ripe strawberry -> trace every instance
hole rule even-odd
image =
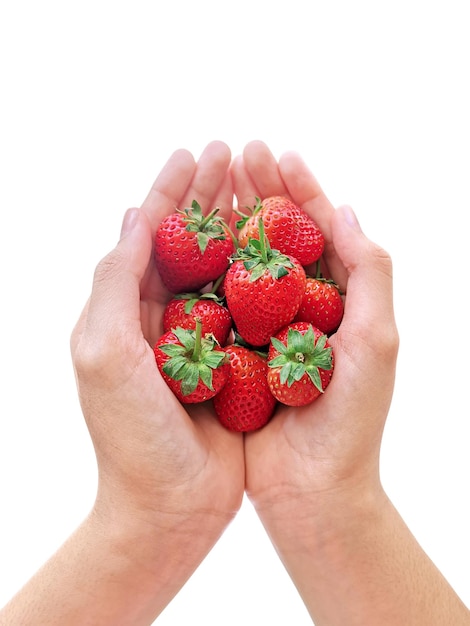
[[[181,327],[185,329],[196,329],[196,318],[200,319],[202,324],[202,335],[212,334],[220,345],[224,346],[227,342],[232,326],[232,318],[227,308],[223,306],[222,302],[214,293],[197,294],[179,294],[169,301],[165,309],[163,316],[163,329],[165,333],[177,327]]]
[[[206,216],[203,215],[200,205],[194,200],[191,207],[183,210],[177,209],[175,213],[165,218],[158,227],[155,235],[154,248],[155,262],[162,281],[170,292],[177,293],[196,291],[200,289],[223,274],[228,267],[229,259],[235,248],[232,236],[228,227],[222,218],[216,215],[219,209],[215,209]]]
[[[338,328],[343,316],[344,310],[344,304],[338,287],[332,280],[328,280],[320,277],[316,278],[307,276],[306,290],[299,309],[293,321],[305,321],[310,323],[324,333],[330,334]]]
[[[309,404],[319,397],[324,391],[330,382],[334,367],[334,355],[326,335],[309,323],[305,322],[297,322],[288,325],[272,338],[268,354],[268,382],[271,392],[278,401],[289,406],[301,406]]]
[[[244,248],[250,239],[259,239],[259,219],[262,218],[266,234],[272,248],[277,249],[284,254],[293,256],[298,259],[302,266],[307,266],[320,258],[324,249],[324,237],[316,223],[309,215],[285,196],[272,196],[262,200],[256,198],[257,203],[249,216],[243,216],[237,224],[239,245]]]
[[[227,429],[240,432],[246,432],[258,429],[265,425],[271,417],[277,403],[268,386],[267,377],[268,369],[266,359],[260,353],[243,346],[234,344],[225,348],[230,360],[230,371],[228,380],[222,389],[213,399],[214,407],[219,420]]]
[[[277,331],[292,320],[298,309],[305,291],[306,279],[305,271],[296,258],[283,254],[271,248],[263,229],[263,221],[260,220],[260,240],[252,239],[245,249],[240,249],[232,257],[232,263],[225,276],[224,287],[226,301],[237,331],[244,341],[253,346],[264,346]]]
[[[229,362],[225,353],[212,336],[202,337],[201,333],[202,325],[199,320],[196,325],[196,330],[187,330],[179,327],[162,335],[153,347],[157,366],[163,378],[178,399],[183,403],[195,403],[202,402],[212,397],[219,392],[226,382],[229,374]]]

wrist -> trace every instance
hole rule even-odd
[[[281,559],[315,623],[360,625],[367,624],[395,625],[404,623],[429,626],[447,623],[464,624],[468,618],[468,611],[424,552],[379,484],[363,483],[360,488],[331,491],[317,494],[315,507],[307,498],[306,506],[299,501],[297,508],[293,508],[293,501],[259,513]]]
[[[306,549],[310,552],[316,550],[340,539],[342,533],[349,534],[353,526],[380,514],[388,500],[379,480],[366,480],[358,482],[349,482],[321,491],[303,491],[296,489],[289,490],[284,489],[279,494],[263,494],[263,497],[250,498],[260,519],[267,530],[277,550],[282,554]]]
[[[100,489],[90,516],[98,531],[116,541],[116,545],[120,545],[122,550],[129,552],[134,560],[139,557],[155,564],[155,552],[160,553],[163,544],[167,552],[177,557],[180,552],[189,566],[193,562],[197,565],[212,547],[236,514],[238,507],[217,506],[214,502],[206,506],[189,493],[178,497],[160,493],[148,498],[146,503],[128,497],[124,494],[106,494]]]
[[[268,507],[256,509],[275,549],[315,623],[333,623],[332,616],[336,615],[336,605],[340,605],[348,595],[348,584],[353,590],[356,580],[368,576],[367,567],[358,570],[356,564],[362,562],[370,546],[376,543],[377,539],[371,530],[381,527],[391,505],[383,489],[376,485],[365,484],[361,487],[331,490],[298,499],[286,499]],[[334,623],[349,623],[347,610]],[[384,623],[364,620],[356,623]]]
[[[30,581],[25,585],[2,611],[1,622],[29,626],[62,626],[80,626],[84,624],[119,624],[123,626],[144,626],[153,622],[182,587],[212,546],[216,532],[213,527],[202,535],[200,531],[204,524],[195,530],[196,520],[173,519],[175,526],[170,529],[169,517],[163,516],[161,524],[149,522],[147,517],[118,508],[108,511],[98,503],[79,527]]]
[[[106,509],[98,501],[83,526],[89,539],[90,551],[93,555],[93,564],[105,563],[108,573],[103,576],[112,579],[116,594],[114,600],[116,615],[128,614],[128,621],[122,623],[148,623],[156,618],[178,593],[210,551],[230,520],[225,515],[205,514],[201,511],[175,513],[164,509],[159,516],[153,511],[151,516],[134,509]]]
[[[234,479],[228,480],[229,474],[223,470],[219,472],[212,471],[213,475],[205,476],[202,471],[188,477],[181,472],[181,480],[166,479],[162,471],[163,478],[157,480],[151,475],[147,481],[143,475],[139,477],[135,474],[116,476],[110,472],[101,472],[97,493],[93,509],[95,515],[106,524],[117,519],[122,526],[128,525],[138,532],[143,531],[158,534],[170,532],[179,533],[183,538],[187,533],[204,541],[219,536],[236,515],[241,505],[244,492],[243,472],[234,471]]]

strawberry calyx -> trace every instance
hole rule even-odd
[[[281,384],[287,384],[290,388],[294,382],[298,381],[306,374],[318,390],[323,393],[323,391],[319,369],[328,370],[332,369],[332,347],[326,347],[327,336],[323,334],[315,341],[315,334],[311,325],[304,334],[295,329],[289,327],[286,344],[275,337],[271,337],[271,343],[279,354],[268,362],[268,366],[272,368],[281,368],[279,374]]]
[[[202,254],[204,253],[210,240],[225,240],[230,229],[222,217],[217,215],[220,208],[216,207],[206,216],[203,215],[201,207],[197,201],[193,200],[190,208],[180,209],[175,210],[184,216],[183,219],[186,224],[185,229],[189,232],[197,233],[196,236],[199,249]]]
[[[322,283],[329,284],[335,287],[341,295],[344,295],[335,280],[324,277],[321,270],[321,266],[320,259],[316,260],[315,276],[311,276],[307,275],[307,278],[313,278],[317,281]]]
[[[213,391],[212,372],[226,362],[227,356],[223,351],[214,349],[219,345],[212,335],[202,336],[202,324],[200,319],[196,319],[196,330],[188,330],[178,327],[172,330],[179,342],[160,345],[159,349],[170,357],[163,366],[163,370],[168,376],[176,381],[181,381],[181,394],[187,396],[194,392],[200,380],[205,384],[207,388]]]
[[[294,268],[294,264],[288,256],[275,249],[271,248],[269,241],[265,233],[263,221],[260,217],[259,224],[259,240],[251,238],[244,249],[238,249],[234,255],[232,255],[232,260],[243,260],[245,269],[250,272],[250,282],[256,281],[268,270],[272,277],[277,280],[289,273],[289,269]]]
[[[252,216],[257,214],[262,208],[262,200],[257,196],[255,196],[256,203],[254,207],[252,208],[248,206],[244,207],[249,211],[248,215],[236,209],[234,211],[241,219],[235,223],[237,230],[241,230],[243,227]]]
[[[225,277],[225,273],[223,273],[212,285],[209,291],[200,292],[191,292],[176,294],[173,296],[175,300],[186,300],[184,311],[187,315],[191,313],[193,308],[197,302],[210,300],[222,306],[225,304],[225,297],[221,296],[216,293],[218,289]]]
[[[224,298],[220,297],[216,294],[212,292],[208,292],[206,293],[183,293],[174,295],[174,300],[185,300],[184,312],[187,314],[191,313],[193,308],[197,303],[201,301],[205,301],[209,300],[221,305],[224,303]]]
[[[243,338],[239,333],[235,331],[234,336],[233,345],[246,348],[262,357],[262,358],[267,359],[268,353],[267,349],[264,350],[259,347],[254,346],[245,340]]]

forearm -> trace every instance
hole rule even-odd
[[[279,554],[292,578],[317,626],[404,626],[462,626],[470,624],[470,613],[432,562],[423,551],[385,494],[381,493],[369,497],[363,496],[354,499],[341,507],[333,504],[334,497],[325,496],[324,506],[317,506],[314,513],[306,508],[294,511],[286,517],[285,512],[261,513],[261,517]]]
[[[30,581],[26,584],[0,613],[0,626],[45,626],[92,626],[135,626],[151,624],[184,584],[211,548],[221,531],[220,524],[212,526],[209,521],[175,518],[173,528],[168,527],[170,521],[167,517],[161,527],[138,521],[117,519],[104,521],[94,512]]]

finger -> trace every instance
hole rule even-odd
[[[257,195],[262,199],[268,196],[278,195],[282,195],[286,193],[286,188],[279,171],[277,160],[264,142],[257,140],[247,144],[243,152],[243,157],[246,170],[253,182],[257,190]],[[253,204],[253,197],[250,203]]]
[[[283,154],[279,161],[279,168],[280,174],[290,196],[294,203],[303,208],[319,225],[324,233],[331,239],[331,234],[330,223],[334,208],[324,193],[319,183],[304,161],[297,152],[291,151]]]
[[[256,206],[256,197],[263,198],[271,195],[286,194],[286,189],[279,174],[277,162],[270,150],[263,142],[257,140],[249,143],[245,148],[242,155],[237,156],[232,162],[231,171],[234,193],[236,197],[239,211],[247,213]]]
[[[243,212],[248,208],[253,208],[255,204],[255,199],[260,193],[258,189],[246,170],[245,163],[242,155],[239,155],[233,159],[231,166],[231,175],[234,193],[236,197],[239,210]]]
[[[186,206],[191,206],[192,201],[195,200],[200,204],[205,215],[221,202],[221,206],[226,210],[231,208],[231,200],[227,203],[227,179],[231,158],[231,153],[229,147],[224,143],[220,141],[213,141],[207,145],[197,162],[192,178],[182,198],[182,203]]]
[[[322,271],[325,277],[332,278],[339,284],[344,285],[346,281],[346,273],[342,264],[337,255],[332,239],[332,228],[331,223],[335,210],[333,206],[325,194],[319,183],[305,162],[297,152],[290,151],[283,154],[279,161],[279,170],[290,197],[300,207],[316,222],[324,237],[325,245],[322,261]]]
[[[142,334],[140,315],[140,284],[148,266],[152,249],[151,228],[145,212],[139,209],[131,209],[125,214],[120,240],[114,249],[101,260],[96,269],[90,299],[85,310],[86,318],[86,330],[91,333],[98,343],[109,341],[109,337],[116,337],[116,333],[124,333],[128,332]]]
[[[358,334],[369,336],[373,333],[390,333],[391,339],[395,340],[396,329],[394,316],[393,299],[393,275],[391,258],[382,248],[368,239],[363,232],[352,209],[345,206],[337,209],[334,213],[332,223],[333,241],[339,257],[348,275],[346,303],[343,321],[340,328]]]
[[[213,200],[212,205],[220,208],[220,214],[226,221],[229,225],[232,217],[233,205],[233,188],[232,181],[229,170],[227,170],[224,179]]]
[[[196,168],[196,163],[191,153],[184,149],[181,149],[174,152],[168,160],[157,177],[141,207],[146,214],[150,222],[152,230],[155,231],[158,225],[164,217],[174,212],[176,208],[180,206],[194,175]]]

